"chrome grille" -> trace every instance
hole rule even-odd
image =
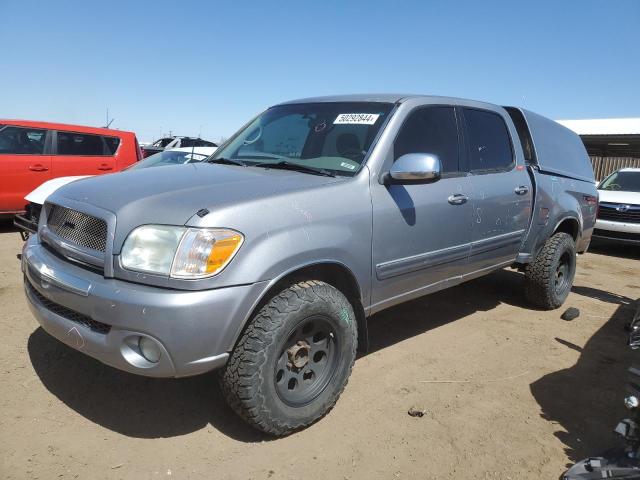
[[[63,239],[80,246],[86,248],[104,253],[106,249],[107,229],[107,225],[105,221],[81,212],[54,204],[47,204],[47,224],[50,230]]]

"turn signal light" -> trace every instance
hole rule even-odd
[[[214,244],[210,254],[208,258],[206,271],[209,273],[214,273],[221,269],[233,256],[239,247],[243,240],[242,235],[236,234],[216,241]]]

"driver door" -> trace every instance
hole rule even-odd
[[[408,183],[388,185],[372,184],[373,220],[373,273],[372,306],[374,311],[443,288],[458,281],[465,270],[470,249],[472,209],[468,200],[471,196],[471,187],[468,175],[460,166],[462,151],[460,137],[459,119],[455,107],[435,105],[419,107],[410,113],[402,126],[394,143],[394,161],[404,154],[413,153],[426,153],[438,156],[442,172],[440,178],[424,183]]]

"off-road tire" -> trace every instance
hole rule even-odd
[[[335,404],[346,385],[356,357],[357,337],[356,317],[349,301],[339,290],[322,281],[308,280],[291,285],[276,294],[253,316],[240,338],[219,378],[221,387],[228,403],[237,414],[252,426],[268,434],[281,436],[310,425],[328,413]],[[335,331],[335,336],[329,335],[336,346],[333,351],[335,365],[325,377],[326,386],[307,404],[293,406],[284,402],[277,377],[283,356],[290,350],[283,350],[294,335],[302,331],[312,318],[320,318]],[[291,370],[292,366],[289,362],[286,367]]]
[[[548,239],[533,263],[528,264],[525,270],[525,295],[528,301],[537,307],[548,310],[560,307],[566,299],[571,289],[576,269],[576,249],[574,240],[568,233],[558,232]],[[559,292],[556,287],[557,271],[562,259],[569,260],[565,286]]]

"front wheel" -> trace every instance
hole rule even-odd
[[[357,326],[352,306],[341,292],[327,283],[311,280],[297,283],[276,294],[251,319],[220,376],[221,387],[229,404],[247,423],[264,432],[275,435],[284,435],[309,425],[323,416],[332,408],[345,387],[355,359],[357,342]]]
[[[559,232],[549,238],[535,260],[525,268],[525,293],[528,301],[540,308],[550,310],[560,307],[566,299],[571,289],[576,271],[576,250],[575,243],[572,237],[565,233]]]

